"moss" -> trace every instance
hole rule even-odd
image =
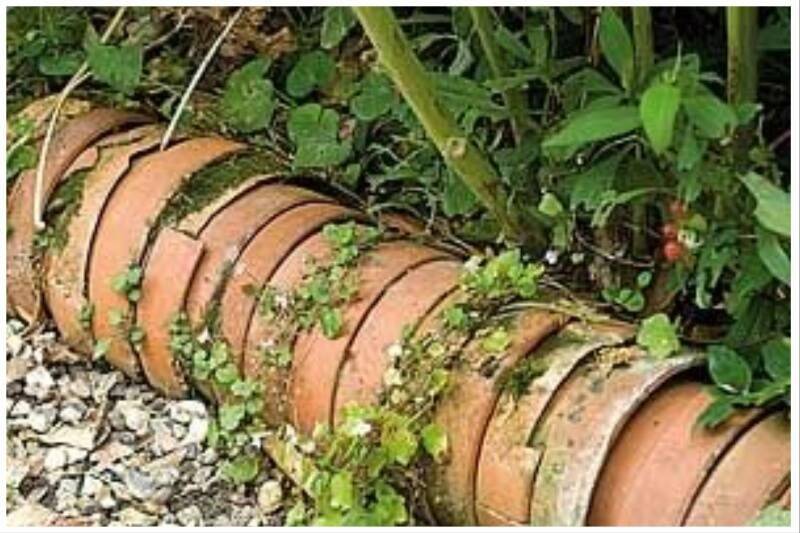
[[[45,214],[46,228],[36,233],[34,240],[34,246],[37,251],[42,252],[48,249],[59,251],[64,248],[68,240],[68,229],[70,221],[80,208],[85,182],[90,169],[84,169],[73,174],[57,188],[49,202]]]
[[[273,155],[262,151],[249,150],[222,159],[207,166],[195,173],[184,182],[161,213],[156,221],[155,228],[175,225],[188,215],[197,212],[210,204],[229,190],[239,185],[249,178],[261,174],[269,174],[278,171],[281,167]]]
[[[514,400],[517,401],[529,391],[530,386],[534,380],[543,375],[548,369],[550,362],[547,358],[535,357],[527,357],[505,371],[499,376],[497,383],[500,390],[510,393]]]

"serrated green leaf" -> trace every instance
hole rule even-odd
[[[87,61],[93,76],[99,81],[107,84],[116,90],[124,94],[131,94],[139,83],[142,71],[143,53],[141,46],[133,45],[117,46],[94,43],[87,46]]]
[[[746,360],[733,350],[723,345],[714,345],[708,349],[708,367],[712,378],[717,386],[722,390],[733,393],[744,393],[749,390],[752,380],[752,372]]]
[[[543,143],[543,147],[549,148],[580,146],[587,143],[612,138],[632,131],[641,126],[641,120],[638,108],[634,106],[619,106],[615,107],[599,109],[575,114],[558,133],[550,137]]]
[[[624,88],[628,89],[632,86],[634,75],[634,57],[633,44],[629,33],[623,21],[615,12],[613,8],[607,7],[602,9],[599,31],[599,41],[603,55],[618,75]]]
[[[675,328],[666,314],[660,313],[651,316],[643,320],[637,334],[637,344],[647,349],[650,355],[657,358],[665,358],[679,351],[681,347]]]
[[[298,60],[289,74],[286,81],[286,89],[289,95],[295,98],[302,98],[308,95],[315,89],[327,85],[332,79],[334,75],[336,66],[334,61],[328,53],[317,50],[305,54]]]
[[[791,237],[791,215],[789,195],[760,175],[754,172],[749,172],[739,177],[758,202],[754,213],[759,222],[767,229],[785,237]]]
[[[315,102],[293,109],[290,114],[287,126],[289,137],[296,144],[336,141],[338,137],[339,115],[334,110],[324,108]]]
[[[372,72],[367,74],[362,82],[360,90],[350,101],[350,110],[358,119],[366,122],[377,119],[389,111],[394,101],[394,91],[390,81],[385,76]]]
[[[663,82],[659,82],[649,87],[642,96],[639,109],[643,127],[653,149],[656,154],[661,154],[671,146],[676,116],[680,106],[681,94],[680,89],[672,85]]]
[[[272,82],[264,77],[270,64],[270,60],[263,58],[258,58],[251,61],[232,74],[227,80],[221,103],[222,114],[227,124],[235,130],[242,133],[251,133],[265,128],[269,125],[275,109],[274,92]]]

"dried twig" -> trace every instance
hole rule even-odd
[[[169,143],[172,136],[185,107],[188,103],[190,97],[208,66],[226,37],[242,14],[245,8],[242,7],[237,10],[228,21],[222,31],[209,49],[184,92],[161,141],[160,150],[164,150]]]
[[[39,230],[46,228],[43,220],[42,197],[42,192],[48,152],[50,145],[63,104],[72,92],[92,74],[88,70],[88,62],[84,61],[62,90],[51,110],[48,126],[42,144],[37,165],[35,180],[35,187],[33,207],[34,227]],[[106,42],[120,23],[128,7],[119,7],[99,40],[102,43]]]

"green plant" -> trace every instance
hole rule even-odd
[[[344,409],[341,421],[332,429],[321,426],[315,432],[311,448],[309,473],[304,483],[314,506],[304,510],[298,520],[318,525],[396,525],[409,521],[412,517],[407,496],[413,493],[418,482],[413,472],[426,455],[435,461],[446,460],[448,437],[443,428],[430,421],[438,400],[446,391],[451,370],[459,365],[488,368],[485,363],[502,357],[510,342],[512,333],[506,320],[497,318],[498,311],[510,303],[535,297],[542,268],[524,261],[519,250],[510,250],[490,259],[475,257],[468,263],[460,283],[463,297],[440,314],[438,327],[417,336],[409,326],[399,341],[388,349],[392,365],[385,371],[380,404],[372,406],[349,405]],[[462,361],[463,344],[474,336],[479,342],[482,361]]]
[[[381,236],[378,230],[361,226],[352,221],[341,224],[327,224],[323,229],[323,234],[331,249],[330,259],[325,262],[311,262],[300,284],[287,292],[281,291],[269,285],[263,286],[257,294],[259,312],[262,319],[272,321],[279,336],[264,344],[263,352],[265,363],[284,368],[291,363],[293,342],[299,332],[318,326],[326,338],[336,338],[341,334],[345,325],[342,314],[342,308],[358,296],[358,265],[363,256],[376,246]]]
[[[129,302],[134,303],[138,302],[141,297],[141,285],[143,273],[142,267],[137,264],[132,263],[112,279],[111,284],[112,289],[119,294],[123,295]]]
[[[226,459],[220,470],[225,478],[236,484],[245,484],[255,479],[260,472],[262,460],[259,447],[254,443],[263,432],[263,386],[258,382],[241,377],[230,353],[230,347],[220,336],[213,334],[197,335],[191,328],[188,317],[185,313],[178,313],[171,322],[169,328],[171,351],[195,383],[210,385],[219,402],[215,417],[210,423],[207,438],[209,445],[218,449]]]

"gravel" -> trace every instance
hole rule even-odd
[[[42,328],[23,335],[23,324],[12,319],[7,320],[7,447],[6,470],[8,525],[117,526],[281,526],[285,510],[292,507],[298,492],[267,459],[257,480],[245,487],[235,486],[220,478],[221,457],[205,443],[211,414],[206,404],[198,399],[171,400],[160,396],[146,384],[132,380],[103,363],[91,363],[59,342],[52,329]]]

